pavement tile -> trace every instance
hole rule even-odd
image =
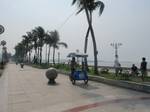
[[[8,111],[4,111],[7,112],[64,112],[67,110],[77,107],[77,108],[81,106],[93,104],[97,102],[99,102],[99,103],[111,100],[115,100],[125,98],[132,99],[133,97],[133,101],[127,101],[123,101],[119,103],[111,103],[101,106],[84,110],[84,112],[113,112],[111,111],[120,112],[127,112],[125,111],[134,112],[144,112],[148,112],[149,107],[150,103],[150,100],[148,100],[134,101],[135,96],[136,97],[146,97],[146,96],[150,97],[150,95],[145,93],[135,91],[127,89],[117,87],[104,84],[91,81],[90,80],[88,85],[84,85],[83,81],[79,81],[76,85],[72,85],[72,84],[67,76],[60,74],[58,74],[58,78],[56,80],[57,84],[55,85],[47,85],[48,80],[47,79],[45,75],[46,69],[44,70],[40,69],[36,69],[25,65],[24,69],[20,69],[20,66],[13,64],[8,64],[8,66],[6,70],[3,75],[5,75],[7,80],[5,82],[9,83],[7,84],[3,87],[2,88],[0,84],[0,89],[5,87],[7,90],[8,94],[5,95],[6,96],[8,95],[8,99],[6,98],[8,100],[7,105],[8,103]],[[2,82],[0,79],[0,83]],[[1,100],[0,103],[2,103]]]

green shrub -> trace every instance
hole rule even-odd
[[[57,69],[63,70],[66,71],[70,71],[70,67],[68,65],[64,64],[57,64],[52,67],[55,67]]]
[[[109,74],[109,69],[107,68],[102,68],[100,71],[100,73],[105,74]]]

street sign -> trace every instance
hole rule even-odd
[[[1,35],[4,31],[4,28],[1,24],[0,26],[0,33]]]

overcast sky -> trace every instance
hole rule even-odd
[[[81,53],[83,51],[84,39],[86,33],[87,27],[87,22],[86,17],[84,12],[78,15],[75,15],[75,11],[78,9],[74,6],[71,6],[72,0],[0,0],[0,24],[5,27],[5,32],[0,36],[0,40],[6,40],[7,42],[8,51],[14,53],[14,47],[17,43],[21,41],[21,36],[25,34],[27,31],[31,31],[34,27],[38,26],[42,26],[46,30],[50,31],[55,29],[59,31],[61,41],[66,42],[69,47],[68,49],[60,48],[61,57],[66,58],[67,53],[79,49]],[[93,18],[93,23],[97,44],[99,54],[98,55],[98,59],[108,61],[114,60],[114,49],[110,45],[110,43],[115,42],[121,42],[123,45],[119,49],[119,56],[120,60],[125,61],[134,61],[138,62],[141,61],[141,57],[145,56],[149,62],[150,60],[150,54],[149,50],[150,46],[149,41],[150,43],[150,0],[101,0],[105,3],[105,8],[103,13],[101,17],[98,16],[98,11],[95,12]],[[93,50],[92,46],[91,37],[89,37],[88,52],[90,59],[93,59]],[[69,16],[70,17],[67,22],[63,24]]]

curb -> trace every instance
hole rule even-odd
[[[138,83],[129,81],[117,80],[107,79],[103,77],[98,76],[94,76],[88,75],[89,76],[89,80],[103,83],[111,85],[125,88],[134,90],[143,92],[150,93],[150,85]],[[70,73],[58,70],[58,72],[65,75],[69,74]]]
[[[90,80],[103,83],[115,86],[117,86],[125,88],[134,90],[143,92],[150,93],[150,85],[143,84],[134,82],[119,80],[117,80],[107,79],[103,77],[97,76],[90,76],[89,74],[89,80]]]

